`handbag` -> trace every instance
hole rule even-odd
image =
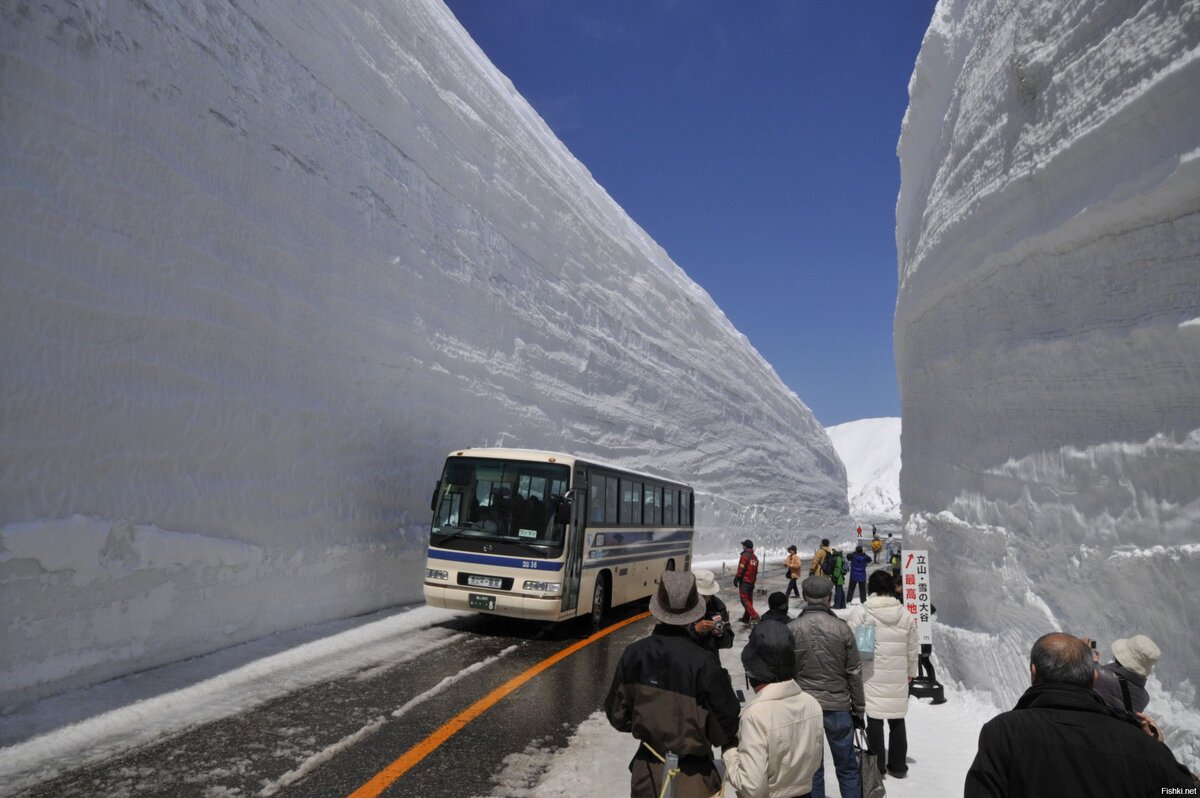
[[[854,743],[855,753],[858,761],[862,798],[886,798],[886,792],[883,781],[883,777],[878,768],[877,756],[870,752],[863,730],[856,729],[854,735]]]
[[[875,645],[876,630],[874,624],[869,624],[864,621],[855,630],[855,639],[856,647],[862,660],[873,660]]]

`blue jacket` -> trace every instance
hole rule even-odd
[[[848,558],[851,566],[850,571],[850,577],[851,581],[862,582],[867,582],[866,566],[872,562],[872,557],[865,553],[860,553],[856,552]]]

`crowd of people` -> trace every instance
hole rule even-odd
[[[790,546],[784,561],[787,589],[768,596],[768,609],[760,615],[752,604],[761,566],[751,540],[745,540],[734,579],[749,635],[740,657],[753,698],[743,707],[718,652],[733,647],[734,635],[715,573],[665,571],[649,607],[658,622],[651,635],[628,646],[619,663],[604,707],[610,723],[641,743],[630,765],[633,798],[660,798],[669,783],[675,798],[710,798],[729,784],[740,798],[825,798],[824,745],[828,742],[841,797],[859,798],[868,784],[907,776],[909,686],[929,659],[919,644],[915,619],[898,597],[898,579],[891,566],[866,572],[875,559],[859,544],[848,557],[821,540],[805,577],[796,546]],[[1094,642],[1057,633],[1038,638],[1030,652],[1030,687],[1013,711],[1002,713],[982,728],[977,755],[966,776],[964,796],[977,797],[1196,794],[1160,792],[1170,788],[1195,789],[1197,781],[1174,757],[1147,709],[1146,679],[1162,652],[1143,634],[1112,643],[1113,661],[1101,665]],[[839,581],[848,576],[861,597],[844,618],[833,611],[847,605]],[[899,559],[899,540],[881,543],[889,564]],[[794,618],[788,603],[797,596],[803,604]]]

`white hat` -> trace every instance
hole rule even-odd
[[[695,575],[697,592],[701,595],[705,596],[714,595],[719,593],[720,587],[716,580],[715,575],[712,571],[705,569],[693,569],[693,574]]]
[[[1134,673],[1144,678],[1149,676],[1151,670],[1161,657],[1161,652],[1158,646],[1148,637],[1144,635],[1136,635],[1127,639],[1119,639],[1113,642],[1112,649],[1114,656],[1119,663]]]

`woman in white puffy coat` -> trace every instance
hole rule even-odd
[[[919,650],[916,621],[896,597],[894,577],[886,569],[880,569],[872,573],[868,582],[869,597],[865,603],[854,608],[848,621],[852,631],[864,623],[876,626],[874,658],[863,662],[863,678],[866,703],[868,745],[871,752],[876,755],[880,773],[886,772],[901,779],[907,774],[907,739],[904,719],[907,711],[910,681],[916,676]],[[889,730],[887,750],[885,756],[883,720],[888,722]]]

